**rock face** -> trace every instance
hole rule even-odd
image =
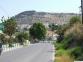
[[[43,12],[29,11],[25,11],[15,16],[15,18],[18,24],[29,24],[30,25],[34,23],[34,22],[38,22],[39,21],[45,23],[51,23],[62,24],[67,23],[72,16],[77,16],[79,14],[69,13],[51,13]]]

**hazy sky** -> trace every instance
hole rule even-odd
[[[62,13],[60,12],[67,13],[79,13],[79,6],[81,5],[80,0],[1,0],[0,3],[0,18],[3,16],[8,17],[9,15],[9,17],[17,14],[23,11],[34,10],[38,11],[51,12],[55,12]]]

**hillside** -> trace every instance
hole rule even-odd
[[[62,24],[67,23],[72,16],[77,16],[77,14],[71,13],[53,13],[43,12],[29,11],[25,11],[21,13],[16,15],[15,18],[18,24],[31,24],[35,22],[40,21],[44,23],[51,23]]]

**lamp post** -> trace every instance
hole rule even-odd
[[[82,25],[83,23],[83,0],[81,0],[81,6],[82,18]]]

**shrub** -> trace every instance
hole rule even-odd
[[[61,43],[64,45],[62,46],[64,49],[68,49],[71,45],[73,42],[73,38],[71,34],[69,36],[65,37],[64,38]]]
[[[55,46],[56,50],[63,49],[63,44],[61,43],[55,43]]]
[[[29,37],[28,33],[24,32],[20,32],[17,36],[16,34],[16,41],[18,41],[22,46],[25,41],[26,39],[27,41]]]
[[[83,61],[83,54],[81,53],[82,54],[78,57],[77,58],[76,60]]]
[[[82,56],[83,58],[82,53],[83,53],[81,47],[77,47],[73,48],[69,50],[71,55],[71,56],[75,56],[73,57],[78,60],[78,59],[82,59],[83,61]]]
[[[83,26],[80,22],[80,21],[79,17],[73,17],[72,19],[71,17],[69,24],[67,25],[62,26],[62,28],[58,31],[59,37],[57,41],[57,44],[55,44],[56,49],[58,50],[56,54],[56,55],[60,55],[58,56],[66,54],[65,52],[66,50],[66,52],[72,56],[75,56],[73,57],[77,60],[83,60]],[[60,32],[60,30],[61,30],[61,31]],[[64,50],[65,50],[65,51],[64,51]]]
[[[64,56],[55,57],[55,62],[74,62],[74,59],[72,58],[68,55],[62,55]]]
[[[68,37],[70,34],[72,36],[73,42],[71,44],[74,42],[78,45],[75,45],[75,46],[79,45],[80,46],[82,47],[83,43],[82,40],[83,42],[83,26],[82,25],[78,23],[79,24],[75,24],[69,29],[65,32],[64,37]],[[70,38],[71,38],[71,37],[70,36]]]
[[[0,34],[0,40],[3,44],[7,44],[12,43],[14,42],[14,38],[12,36],[9,40],[9,36],[8,36],[4,34]],[[10,41],[12,42],[9,42]]]
[[[3,43],[5,43],[5,35],[4,34],[0,34],[0,41]]]
[[[55,62],[73,62],[74,60],[73,56],[70,55],[70,51],[68,50],[61,49],[57,50],[55,55],[56,57],[55,58]]]
[[[69,54],[68,51],[63,50],[65,49],[59,49],[58,51],[57,49],[55,56],[57,56],[68,55]]]
[[[67,24],[63,24],[65,25],[59,26],[59,28],[56,33],[59,35],[57,39],[57,43],[58,41],[59,43],[64,39],[64,35],[65,31],[69,28],[69,25]]]
[[[72,26],[72,25],[77,23],[81,23],[81,20],[79,16],[75,16],[71,18],[69,22],[70,26]]]

